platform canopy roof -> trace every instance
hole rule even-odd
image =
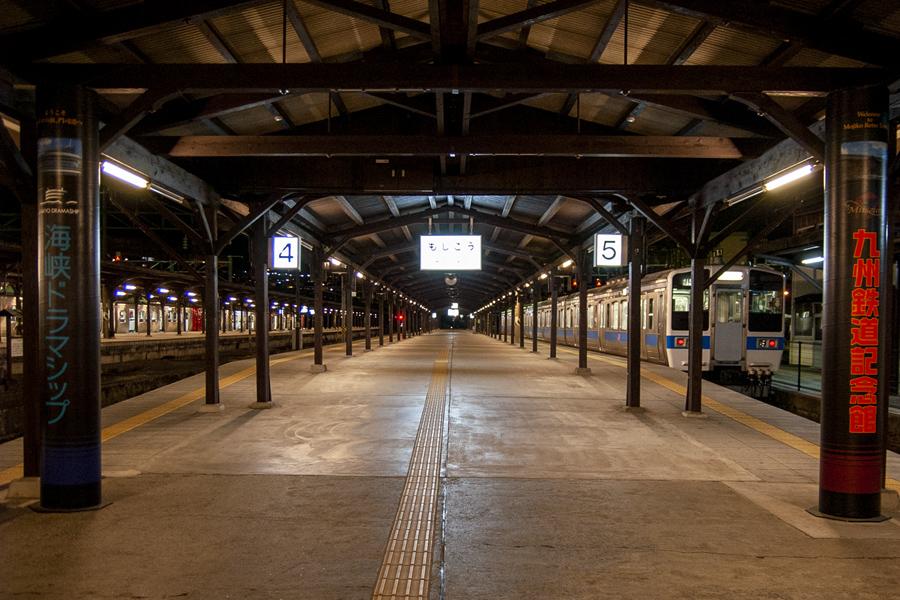
[[[578,259],[596,231],[613,230],[606,217],[625,223],[638,210],[651,218],[651,237],[690,239],[691,211],[727,207],[769,177],[800,162],[823,160],[822,126],[826,93],[839,88],[884,84],[896,92],[900,70],[900,5],[882,0],[440,0],[0,0],[0,110],[11,136],[4,136],[8,157],[20,127],[34,117],[33,89],[45,83],[86,85],[100,93],[103,152],[198,207],[213,205],[225,232],[259,208],[272,206],[270,220],[435,311],[457,300],[467,313],[571,258]],[[430,233],[479,234],[485,247],[483,271],[459,273],[453,286],[445,273],[419,271],[418,237]],[[767,252],[788,254],[805,241],[768,247]],[[821,179],[796,194],[820,197]],[[723,231],[730,221],[725,210],[710,228]],[[781,210],[774,205],[752,228]]]

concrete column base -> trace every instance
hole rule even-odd
[[[707,414],[700,412],[686,411],[682,411],[682,416],[689,418],[699,418],[703,419],[708,418]]]
[[[276,405],[271,401],[266,402],[255,402],[249,405],[248,404],[248,408],[255,409],[271,409]]]
[[[204,404],[198,408],[198,412],[218,412],[223,411],[225,407],[221,402],[216,404]]]
[[[592,375],[592,371],[591,368],[587,367],[579,367],[575,369],[575,374],[578,375]]]
[[[22,478],[11,481],[7,493],[7,499],[25,500],[30,499],[36,499],[40,498],[40,477],[22,477]]]
[[[643,407],[639,406],[625,406],[624,408],[624,412],[631,413],[642,413],[647,412],[647,409]]]
[[[313,364],[310,368],[310,372],[313,373],[319,373],[326,372],[328,367],[324,364],[320,365]]]

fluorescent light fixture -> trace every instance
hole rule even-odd
[[[122,297],[126,295],[127,294],[123,291],[118,291],[118,289],[115,293],[115,296],[120,297]]]
[[[356,277],[361,279],[365,277],[364,276],[361,272],[356,272]]]
[[[169,293],[169,290],[165,288],[161,287],[157,289],[157,292],[161,294],[165,294]]]
[[[817,257],[812,257],[805,259],[801,261],[803,265],[817,264],[825,261],[823,256],[815,256]]]
[[[115,164],[105,160],[102,164],[102,171],[107,174],[139,188],[147,188],[149,184],[149,181],[143,177],[135,173],[122,168]]]
[[[330,263],[335,266],[340,266],[342,265],[341,261],[333,257],[329,259],[329,261]]]
[[[194,303],[198,302],[198,299],[196,298],[191,298],[189,301],[193,303]]]
[[[177,301],[177,298],[173,296],[166,297],[168,301],[173,302]]]
[[[541,280],[543,280],[547,279],[548,276],[547,273],[542,273],[540,277]]]
[[[185,293],[188,297],[192,297],[192,298],[196,296],[197,294],[194,292],[189,291]]]
[[[726,271],[719,276],[719,281],[743,281],[744,275],[741,271]]]
[[[562,262],[561,268],[566,268],[572,265],[573,260],[568,260],[563,263]]]
[[[136,286],[131,284],[127,284],[123,286],[125,290],[131,291],[136,289]]]
[[[228,302],[234,302],[238,299],[237,298],[233,297],[228,297]]]
[[[433,312],[432,311],[431,317],[432,319],[437,318],[437,313]]]
[[[151,183],[149,185],[149,190],[162,196],[178,203],[184,203],[184,197],[180,195]]]
[[[767,191],[771,191],[786,184],[801,178],[812,173],[813,169],[813,165],[805,165],[797,169],[764,184],[764,189]]]

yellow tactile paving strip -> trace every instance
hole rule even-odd
[[[701,396],[701,401],[703,405],[750,428],[787,445],[814,458],[819,459],[819,446],[758,419],[706,396]],[[681,395],[686,395],[686,388],[663,377],[641,368],[641,376]],[[624,368],[627,365],[623,362],[588,353],[589,358]],[[887,477],[885,483],[886,488],[900,492],[900,481]],[[565,349],[557,350],[571,354],[577,354],[577,352]]]
[[[101,431],[101,442],[105,442],[153,420],[189,404],[205,396],[205,387],[193,391],[121,422],[105,428]],[[0,487],[24,476],[24,464],[19,464],[0,472]],[[255,374],[257,368],[253,366],[218,381],[220,390]],[[314,352],[307,352],[302,354],[270,360],[269,364],[273,365],[292,360],[312,356]],[[334,351],[340,348],[327,348],[323,351]]]
[[[439,489],[448,367],[449,351],[443,349],[435,363],[403,492],[373,594],[373,600],[405,599],[428,599],[432,564],[435,521]]]

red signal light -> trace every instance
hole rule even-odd
[[[403,315],[398,315],[398,318],[401,322],[403,319]]]

